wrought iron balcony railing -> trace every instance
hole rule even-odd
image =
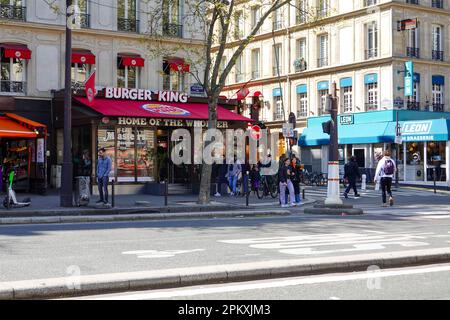
[[[244,73],[236,73],[235,78],[235,80],[237,83],[245,81],[244,80]]]
[[[254,71],[252,71],[252,79],[256,79],[260,78],[260,71],[258,70]]]
[[[8,93],[21,94],[25,94],[26,92],[26,82],[17,81],[1,80],[0,83],[0,93]]]
[[[164,24],[163,27],[163,35],[166,36],[171,37],[175,37],[182,38],[183,36],[183,27],[182,25],[174,24]]]
[[[419,4],[419,0],[406,0],[406,3],[418,5]]]
[[[296,16],[296,24],[301,24],[306,23],[306,14],[304,13],[298,13]]]
[[[308,114],[308,110],[297,110],[297,118],[307,118]]]
[[[0,3],[0,19],[4,19],[17,20],[25,21],[26,19],[26,7],[10,5],[4,5]]]
[[[434,60],[443,61],[444,59],[444,51],[442,51],[432,50],[432,59]]]
[[[444,110],[444,104],[440,104],[434,103],[432,105],[434,113],[435,112],[443,112]]]
[[[282,29],[283,25],[282,21],[273,21],[273,30],[275,30]]]
[[[318,61],[318,66],[319,68],[322,67],[328,66],[328,57],[323,57],[325,58],[319,58]]]
[[[373,49],[365,50],[365,58],[366,60],[376,58],[378,57],[378,49],[376,48],[371,48]]]
[[[367,111],[374,111],[378,110],[378,104],[376,103],[365,103],[366,112]]]
[[[411,47],[407,47],[407,56],[409,57],[420,58],[420,50],[419,48]]]
[[[443,9],[443,0],[432,0],[432,7],[434,8],[438,8]]]
[[[321,19],[324,18],[325,18],[329,16],[329,12],[328,8],[319,8],[318,10],[317,8],[316,15],[317,13],[317,18]]]
[[[275,121],[279,121],[284,120],[284,116],[282,112],[277,112],[273,114],[273,120]]]
[[[118,22],[117,20],[118,25],[118,29],[119,31],[134,32],[139,33],[139,20],[133,19],[128,19],[118,18]]]
[[[279,73],[281,76],[282,72],[282,67],[280,66],[274,66],[273,69],[273,76],[278,76]]]
[[[411,101],[407,101],[407,109],[410,110],[420,110],[420,102]]]
[[[86,28],[84,29],[90,28],[90,15],[86,13],[81,13],[80,16],[80,24],[81,28]]]

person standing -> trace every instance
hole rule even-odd
[[[351,156],[350,160],[344,167],[344,179],[348,180],[348,185],[345,191],[344,192],[344,196],[347,200],[349,192],[352,188],[353,190],[356,198],[361,196],[358,193],[356,183],[357,179],[361,178],[361,176],[358,164],[356,160],[355,156]]]
[[[281,207],[289,207],[286,200],[286,187],[289,191],[290,201],[290,206],[296,206],[295,201],[294,191],[294,187],[291,180],[291,173],[290,160],[289,158],[285,158],[283,162],[283,166],[280,168],[278,176],[279,176],[280,199]]]
[[[394,161],[391,157],[391,151],[386,150],[382,159],[378,163],[376,171],[375,176],[374,182],[377,183],[379,181],[382,191],[382,195],[383,207],[387,207],[387,193],[389,196],[389,205],[392,206],[394,205],[394,201],[391,189],[392,185],[392,181],[396,170],[396,165]]]
[[[229,186],[231,190],[231,194],[229,195],[233,196],[236,195],[237,191],[237,182],[242,169],[240,164],[235,155],[233,163],[229,164],[228,168],[228,172],[227,174],[228,178]]]
[[[294,187],[295,201],[296,204],[299,205],[301,204],[300,189],[300,180],[301,170],[299,162],[297,158],[298,157],[293,156],[291,162],[292,171],[291,174],[291,179]]]
[[[106,155],[106,151],[105,148],[101,148],[98,153],[99,157],[98,156],[97,171],[97,177],[98,187],[100,199],[97,203],[101,203],[108,204],[108,188],[109,176],[112,166],[112,161],[110,157]]]

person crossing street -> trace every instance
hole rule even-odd
[[[394,161],[391,157],[391,150],[386,150],[382,159],[378,163],[375,175],[374,183],[380,183],[381,188],[382,192],[382,197],[383,207],[387,207],[387,193],[389,196],[389,205],[392,206],[394,205],[394,199],[392,193],[392,182],[394,175],[396,171],[396,165]]]
[[[348,180],[348,185],[345,191],[344,192],[344,196],[347,200],[349,192],[352,188],[353,190],[356,198],[361,197],[358,193],[356,183],[357,179],[361,178],[361,176],[358,164],[355,157],[351,156],[350,160],[346,165],[345,163],[344,172],[344,179]]]

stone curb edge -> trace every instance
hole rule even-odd
[[[374,265],[382,269],[450,262],[450,248],[434,249],[376,254],[367,254],[352,256],[320,258],[305,260],[279,260],[263,262],[234,264],[228,265],[199,267],[138,272],[81,276],[79,287],[71,281],[72,277],[62,278],[9,282],[0,283],[0,299],[6,300],[19,299],[41,299],[71,297],[86,295],[101,294],[130,291],[147,290],[219,283],[244,281],[275,278],[323,274],[333,272],[348,272],[363,271]]]

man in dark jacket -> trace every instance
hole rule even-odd
[[[349,162],[345,165],[344,170],[344,179],[348,180],[348,185],[344,193],[344,197],[348,199],[348,193],[349,193],[351,189],[353,189],[355,194],[355,197],[360,197],[360,196],[357,191],[356,182],[361,176],[358,165],[354,156],[352,156]]]

